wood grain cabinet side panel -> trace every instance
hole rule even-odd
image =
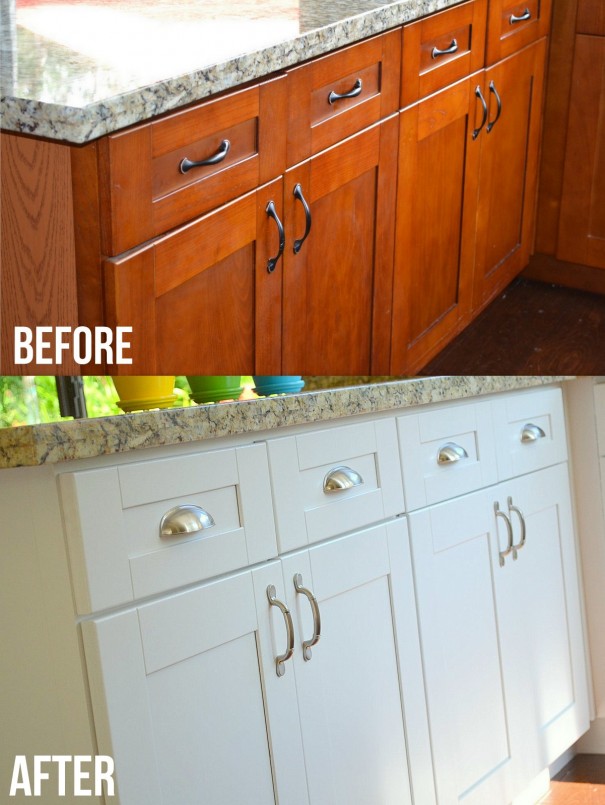
[[[605,36],[605,6],[601,0],[578,0],[578,7],[576,27],[576,32],[580,34],[590,34],[594,35]]]
[[[557,253],[557,258],[605,269],[605,144],[603,136],[605,121],[605,37],[578,35],[576,41],[569,115]]]

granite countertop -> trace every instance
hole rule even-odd
[[[3,129],[73,143],[83,143],[181,106],[260,77],[460,2],[456,0],[349,0],[235,0],[227,3],[216,0],[159,0],[153,3],[129,0],[0,0],[0,110]]]
[[[551,384],[572,378],[561,376],[502,377],[498,376],[452,376],[405,380],[314,391],[254,400],[164,410],[108,417],[11,428],[0,430],[0,468],[41,465],[114,454],[136,449],[180,444],[238,434],[252,433],[308,423],[321,423],[352,415],[371,413]]]

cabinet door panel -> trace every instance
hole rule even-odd
[[[313,805],[359,805],[370,802],[397,805],[411,802],[404,729],[404,710],[398,668],[398,647],[392,609],[392,583],[396,585],[405,567],[391,567],[389,532],[386,527],[378,527],[313,548],[283,560],[285,579],[301,572],[304,582],[316,595],[321,615],[321,640],[313,647],[311,659],[305,662],[299,649],[294,657],[310,800]],[[313,632],[309,603],[290,586],[289,605],[294,613],[298,636],[308,638]],[[399,522],[390,538],[394,542],[405,539],[404,523]],[[422,697],[422,690],[411,689],[409,694]],[[422,730],[417,736],[422,741]]]
[[[268,621],[259,624],[252,575],[247,572],[133,610],[85,622],[82,627],[99,752],[114,756],[119,800],[124,805],[148,805],[152,803],[198,803],[203,801],[239,804],[243,799],[263,805],[274,800],[268,728],[272,713],[265,713],[258,652],[259,630],[269,630]],[[292,676],[281,679],[289,706],[296,712],[296,702]],[[283,586],[278,562],[265,568],[282,594]]]
[[[545,39],[512,56],[486,72],[484,90],[489,106],[488,124],[481,133],[482,149],[480,169],[473,307],[478,310],[511,281],[527,264],[532,244],[535,212],[535,204],[545,50]],[[498,113],[498,97],[502,110]]]
[[[472,139],[476,101],[474,94],[475,81],[469,78],[405,111],[401,114],[395,267],[393,290],[393,326],[391,372],[395,374],[418,369],[458,331],[458,324],[470,314],[477,184],[476,179],[479,167],[480,142]]]
[[[447,803],[462,802],[509,802],[516,791],[512,744],[506,717],[507,692],[511,687],[506,665],[502,663],[492,576],[493,554],[498,554],[498,539],[493,520],[493,493],[483,491],[410,515],[410,530],[423,661],[435,770],[438,802]]]
[[[396,152],[397,118],[369,129],[318,155],[285,175],[285,211],[287,222],[287,244],[284,281],[283,370],[314,374],[365,374],[374,368],[374,355],[387,366],[390,329],[390,303],[395,193],[394,156]],[[298,183],[301,187],[311,211],[312,223],[310,234],[296,255],[291,246],[306,231],[302,204],[292,194]]]
[[[576,37],[563,186],[557,257],[561,259],[605,269],[605,138],[603,134],[605,122],[605,38],[581,35]]]
[[[282,181],[278,180],[227,205],[133,254],[105,262],[105,286],[109,323],[115,326],[131,326],[135,372],[194,374],[210,374],[227,371],[245,374],[280,373],[282,260],[270,274],[267,270],[268,259],[278,253],[277,227],[266,213],[267,203],[272,199],[281,218]]]

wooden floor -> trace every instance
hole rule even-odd
[[[551,792],[540,801],[540,805],[605,805],[605,755],[577,755],[572,761],[558,773],[551,783]]]
[[[454,375],[475,374],[479,375],[534,374],[544,375],[565,374],[578,375],[605,374],[605,296],[598,295],[520,278],[515,281],[460,335],[427,365],[419,374],[424,375]]]

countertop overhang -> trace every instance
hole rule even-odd
[[[248,82],[456,4],[462,0],[399,0],[385,4],[384,0],[239,0],[227,3],[174,0],[155,4],[126,0],[117,4],[111,0],[92,0],[88,3],[56,3],[20,7],[12,14],[3,2],[0,30],[0,116],[4,130],[78,145]]]
[[[546,385],[572,379],[566,376],[446,376],[405,380],[316,391],[238,402],[195,406],[92,419],[72,420],[0,430],[0,468],[43,465],[120,453],[137,449],[181,444],[240,434],[260,432],[293,425],[327,422],[350,416],[375,413]]]

